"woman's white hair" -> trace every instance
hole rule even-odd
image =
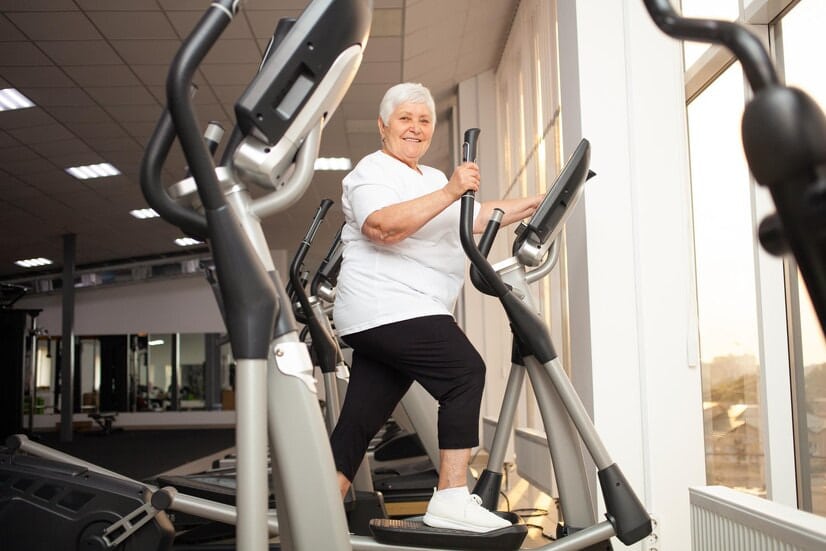
[[[402,104],[407,102],[425,104],[428,108],[432,117],[432,123],[434,126],[436,122],[435,103],[430,91],[426,87],[419,83],[412,83],[408,82],[395,85],[387,90],[380,104],[379,115],[385,125],[387,125],[390,117],[397,107]]]

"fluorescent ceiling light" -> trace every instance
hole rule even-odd
[[[198,240],[187,237],[181,238],[175,239],[174,243],[182,247],[195,245],[204,243]]]
[[[149,346],[155,346],[164,344],[164,340],[162,339],[157,339],[153,340],[149,340],[148,343]]]
[[[143,209],[136,209],[129,212],[134,217],[140,219],[146,219],[159,217],[159,215],[154,209],[150,208]]]
[[[53,264],[53,261],[43,257],[34,258],[15,261],[16,265],[26,268],[39,267],[48,265]]]
[[[349,158],[337,157],[326,158],[322,157],[315,160],[314,169],[320,171],[344,171],[352,169],[352,163]]]
[[[101,163],[99,164],[82,166],[67,168],[66,172],[78,179],[84,180],[94,178],[113,176],[121,174],[119,170],[109,163]]]
[[[33,107],[34,103],[14,88],[8,88],[0,90],[0,111],[21,109]]]

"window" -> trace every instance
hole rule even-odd
[[[758,329],[757,320],[753,238],[749,176],[739,136],[739,125],[744,103],[744,86],[743,75],[739,65],[732,65],[688,106],[689,135],[700,348],[701,355],[707,480],[709,484],[719,484],[762,495],[766,492],[765,464],[761,438]]]
[[[821,327],[813,310],[803,280],[797,274],[790,283],[794,287],[790,296],[798,298],[793,303],[792,316],[799,331],[792,331],[793,366],[797,421],[799,501],[801,508],[826,516],[826,345]],[[782,61],[787,85],[805,89],[822,107],[826,106],[826,78],[821,69],[822,53],[826,47],[826,38],[822,31],[826,18],[826,3],[818,0],[802,0],[783,17],[780,24]]]

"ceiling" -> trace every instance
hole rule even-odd
[[[34,102],[36,107],[0,113],[0,282],[19,282],[34,275],[13,261],[44,256],[56,264],[33,274],[61,271],[64,235],[75,234],[77,268],[169,257],[185,253],[173,240],[182,236],[180,230],[159,219],[139,220],[128,213],[147,206],[139,188],[139,168],[144,148],[165,102],[164,86],[168,65],[182,40],[210,4],[209,0],[0,0],[0,88],[14,87]],[[497,66],[519,0],[375,0],[371,34],[358,76],[322,135],[321,156],[350,157],[354,162],[379,147],[375,123],[380,98],[389,86],[401,81],[423,82],[434,94],[440,119],[426,162],[449,173],[451,162],[447,116],[460,81]],[[203,124],[215,119],[231,130],[233,105],[255,73],[263,51],[279,18],[298,16],[308,0],[241,0],[241,11],[208,56],[196,76],[195,108]],[[296,206],[263,221],[270,249],[295,250],[322,198],[339,201],[342,172],[316,172],[311,188]],[[80,181],[65,173],[67,167],[109,162],[122,172],[119,176]],[[344,218],[335,206],[318,234],[308,265],[322,256]],[[183,177],[185,164],[176,144],[163,179],[170,185]]]

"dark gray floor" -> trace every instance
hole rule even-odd
[[[105,435],[97,431],[74,433],[72,442],[60,442],[58,432],[38,433],[31,437],[34,440],[89,462],[138,480],[144,480],[183,464],[234,446],[234,429],[177,429],[173,430],[130,430],[116,431]]]

